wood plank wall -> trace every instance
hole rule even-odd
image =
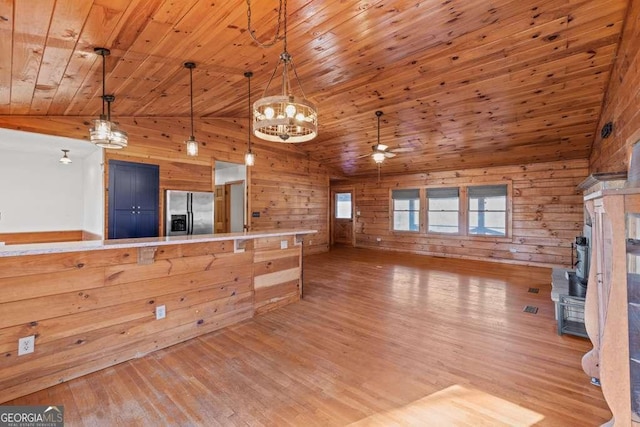
[[[0,257],[0,399],[0,403],[145,354],[212,331],[299,300],[301,261],[301,246],[295,246],[293,237],[247,241],[245,253],[234,253],[233,241],[183,244],[158,247],[153,264],[139,265],[137,248],[10,257]],[[17,356],[18,339],[35,334],[35,353]],[[166,319],[154,319],[157,305],[166,305]],[[280,250],[282,240],[287,240],[288,248]],[[256,289],[254,297],[253,277],[256,273]]]
[[[588,175],[588,160],[567,161],[453,171],[391,176],[384,176],[384,164],[380,183],[374,178],[332,181],[332,188],[354,186],[355,208],[361,213],[354,222],[356,246],[458,258],[487,260],[530,265],[570,267],[571,261],[571,244],[576,236],[583,233],[583,204],[582,193],[576,188]],[[500,182],[511,180],[513,191],[513,217],[512,238],[508,240],[488,237],[430,236],[422,233],[390,232],[390,190],[396,188],[423,188],[429,186],[451,186]]]
[[[256,314],[262,314],[299,300],[301,293],[302,253],[293,236],[284,237],[262,238],[253,242],[254,254],[253,274],[254,278],[254,304]]]
[[[247,145],[247,120],[217,119],[195,119],[196,140],[201,141],[199,157],[193,158],[186,156],[184,141],[190,133],[189,118],[118,118],[120,126],[129,133],[129,146],[123,150],[106,150],[105,162],[112,159],[160,165],[161,216],[160,221],[160,230],[164,229],[164,189],[213,191],[215,185],[213,167],[215,160],[243,164]],[[296,228],[315,229],[319,232],[305,240],[305,254],[327,251],[329,243],[329,172],[320,164],[313,161],[293,144],[280,144],[261,141],[254,137],[252,141],[252,147],[257,157],[255,166],[248,168],[249,218],[250,229],[259,231]],[[40,117],[4,116],[0,119],[0,126],[13,129],[83,139],[87,138],[91,118],[67,117]],[[251,212],[259,212],[260,217],[252,217]]]
[[[591,151],[590,162],[591,173],[627,171],[631,146],[640,140],[640,3],[636,1],[631,1],[629,7],[621,42],[607,91],[605,97],[603,109],[595,136],[595,141]],[[614,130],[612,135],[604,140],[600,134],[603,125],[609,121],[613,122]]]

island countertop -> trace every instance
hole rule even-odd
[[[197,235],[188,235],[142,238],[106,240],[91,240],[71,242],[25,244],[9,245],[0,245],[0,257],[32,255],[84,251],[158,246],[178,244],[199,243],[218,241],[234,241],[234,245],[238,247],[238,242],[262,238],[292,236],[300,236],[317,233],[317,230],[304,229],[300,230],[283,230],[259,231]]]

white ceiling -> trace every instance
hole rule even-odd
[[[0,128],[0,152],[11,151],[34,153],[56,156],[62,156],[62,149],[68,149],[70,158],[75,159],[84,158],[100,149],[87,141],[56,136],[33,133]]]

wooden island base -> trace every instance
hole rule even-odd
[[[229,237],[217,236],[209,241],[171,241],[154,245],[147,239],[144,245],[114,245],[113,249],[104,241],[101,249],[70,251],[60,243],[55,251],[39,250],[40,245],[24,245],[28,250],[6,246],[0,256],[0,403],[146,354],[244,320],[298,300],[301,294],[302,231]],[[35,349],[33,353],[18,356],[18,339],[35,335]],[[156,320],[157,306],[165,306],[166,318]]]

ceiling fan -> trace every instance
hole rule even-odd
[[[412,148],[404,147],[389,148],[389,146],[380,143],[380,118],[384,113],[379,110],[375,112],[377,119],[377,143],[372,146],[373,153],[361,155],[356,158],[362,158],[366,157],[370,155],[377,164],[381,164],[385,158],[391,158],[395,157],[397,153],[409,152]]]

